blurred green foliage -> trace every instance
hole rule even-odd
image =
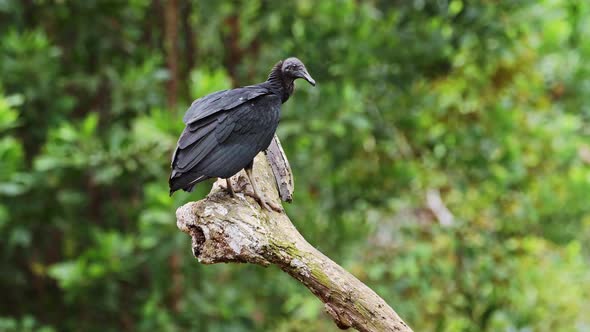
[[[183,203],[202,198],[209,190],[208,184],[200,185],[195,193],[168,196],[167,181],[170,156],[182,127],[182,114],[193,99],[215,90],[262,81],[276,60],[295,55],[303,60],[319,85],[314,90],[302,84],[284,108],[279,133],[296,177],[294,201],[286,210],[307,239],[382,295],[416,331],[590,331],[590,107],[590,19],[590,3],[583,0],[501,1],[370,1],[200,1],[32,1],[0,0],[0,315],[0,331],[337,331],[320,304],[307,290],[276,269],[234,265],[201,266],[191,256],[188,237],[176,230],[174,209]],[[441,225],[426,203],[426,192],[436,190],[454,217],[453,225]],[[170,28],[178,37],[170,41]]]

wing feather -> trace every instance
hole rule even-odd
[[[176,166],[179,170],[184,171],[189,169],[193,167],[197,164],[211,152],[218,144],[218,143],[214,135],[209,135],[204,137],[200,140],[194,143],[186,149],[181,149],[177,154],[177,161]]]
[[[197,130],[198,131],[193,132],[189,129],[190,130],[185,129],[181,135],[178,142],[178,148],[184,149],[193,144],[214,130],[217,125],[217,121],[213,121]]]
[[[183,118],[183,122],[188,125],[222,111],[230,110],[261,95],[269,94],[270,92],[266,87],[258,85],[254,85],[235,89],[219,91],[195,100],[187,111]]]

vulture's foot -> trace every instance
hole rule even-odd
[[[280,213],[284,212],[283,208],[280,206],[271,201],[267,200],[262,197],[261,197],[255,192],[243,191],[244,195],[254,198],[259,204],[260,206],[270,212],[274,211]]]
[[[235,189],[231,182],[231,178],[227,178],[225,186],[221,184],[219,185],[221,189],[225,190],[230,197],[235,198],[237,193],[241,193],[247,196],[254,198],[259,204],[263,208],[269,211],[275,211],[281,213],[283,212],[282,206],[278,205],[273,202],[268,200],[263,196],[258,194],[255,185],[252,185],[254,192],[252,192],[246,189],[246,186],[242,185],[243,186],[238,185]],[[247,183],[244,184],[247,185]]]
[[[281,206],[276,204],[271,201],[267,200],[264,196],[260,194],[257,188],[257,185],[252,174],[252,170],[251,166],[245,168],[246,173],[253,190],[253,193],[248,192],[244,191],[245,194],[257,200],[261,207],[269,211],[275,211],[280,213],[284,211]]]

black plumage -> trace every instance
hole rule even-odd
[[[179,139],[177,147],[172,157],[172,172],[169,180],[170,194],[180,189],[191,191],[197,183],[216,177],[227,179],[245,168],[253,188],[255,196],[264,208],[269,208],[258,192],[251,176],[251,170],[254,157],[269,146],[277,127],[280,117],[281,105],[294,93],[294,79],[302,78],[315,85],[314,81],[301,61],[296,58],[289,58],[277,63],[273,68],[267,80],[260,84],[216,92],[196,100],[187,111],[183,119],[186,126]],[[230,181],[227,189],[233,194]]]

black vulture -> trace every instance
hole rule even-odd
[[[274,66],[265,82],[254,85],[216,92],[195,100],[185,114],[183,120],[186,126],[178,141],[177,147],[172,156],[172,171],[169,179],[170,195],[180,189],[190,192],[196,184],[211,178],[227,178],[227,188],[232,197],[234,193],[229,178],[244,168],[254,191],[250,193],[260,204],[263,208],[281,211],[280,209],[264,199],[259,193],[252,174],[253,159],[260,152],[266,150],[272,140],[279,122],[282,103],[286,102],[294,91],[294,79],[302,78],[315,87],[315,82],[299,59],[292,57],[279,62]]]

